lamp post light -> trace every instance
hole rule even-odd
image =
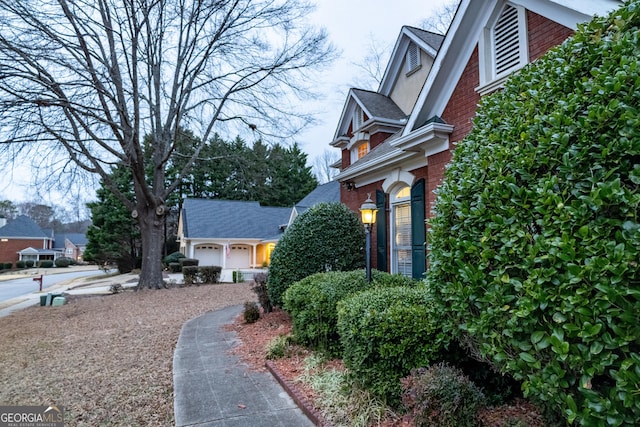
[[[377,211],[378,210],[376,204],[371,200],[370,193],[367,198],[360,208],[362,222],[365,228],[366,246],[366,279],[369,284],[371,281],[371,227],[375,224]]]

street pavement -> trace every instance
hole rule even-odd
[[[37,290],[27,294],[15,297],[0,303],[0,317],[6,316],[18,310],[35,305],[40,304],[40,297],[49,293],[56,294],[80,295],[83,294],[108,294],[112,285],[116,284],[120,284],[124,287],[133,287],[137,285],[138,281],[138,274],[131,273],[127,274],[111,274],[103,273],[95,266],[76,266],[69,269],[70,270],[47,269],[47,276],[51,276],[57,273],[66,273],[73,270],[77,270],[96,271],[97,275],[88,278],[83,277],[67,280],[45,288],[41,292]],[[38,276],[37,269],[32,269],[13,274],[4,274],[0,275],[0,287],[6,280],[12,280],[17,278],[34,277]]]

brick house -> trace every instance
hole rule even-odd
[[[0,223],[0,262],[5,263],[11,262],[13,264],[19,260],[31,260],[35,261],[44,260],[53,260],[62,255],[62,252],[54,249],[54,241],[53,232],[43,230],[32,220],[29,217],[22,215],[7,223],[3,217]]]
[[[431,215],[435,194],[455,145],[469,133],[481,97],[500,88],[507,77],[569,37],[580,24],[620,6],[623,2],[615,0],[580,0],[559,2],[552,0],[462,0],[447,35],[438,44],[436,35],[407,27],[403,27],[377,93],[355,89],[350,90],[332,145],[342,150],[342,161],[337,179],[341,184],[341,201],[356,212],[370,193],[378,205],[378,221],[372,232],[373,259],[372,266],[377,269],[421,278],[426,269],[426,219]],[[416,57],[424,69],[419,70],[413,85],[408,84]],[[393,104],[407,116],[402,117]],[[419,55],[411,51],[417,47],[420,51]],[[366,142],[366,148],[359,148]]]
[[[74,260],[79,263],[83,261],[84,252],[88,242],[86,234],[80,233],[68,233],[64,234],[56,234],[55,236],[54,249],[61,251],[64,255],[63,256]]]

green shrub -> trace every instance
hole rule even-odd
[[[178,262],[172,262],[168,264],[168,268],[171,273],[177,273],[181,272],[182,268],[181,264]]]
[[[640,65],[640,1],[628,1],[620,10],[579,28],[571,39],[508,79],[503,90],[483,99],[469,136],[458,145],[438,193],[432,226],[429,283],[447,318],[444,326],[451,335],[462,335],[497,368],[523,381],[525,395],[541,400],[572,423],[584,425],[635,425],[640,419],[638,388],[640,381],[640,262]]]
[[[220,275],[222,270],[222,266],[202,266],[198,268],[198,278],[201,283],[207,283],[212,284],[219,283]]]
[[[25,268],[25,261],[21,260],[20,260],[16,262],[16,268],[23,269],[21,268]]]
[[[70,266],[71,264],[71,259],[67,257],[59,257],[61,258],[57,258],[54,263],[56,267],[65,268]]]
[[[410,373],[411,369],[429,365],[431,361],[441,360],[446,338],[440,334],[439,316],[424,287],[410,288],[402,287],[376,288],[357,293],[338,302],[338,329],[343,349],[343,361],[353,377],[374,394],[392,405],[397,405],[400,401],[401,390],[400,379]]]
[[[184,258],[180,258],[178,262],[180,263],[181,267],[197,266],[199,265],[199,261],[198,259]]]
[[[35,261],[33,260],[25,260],[24,263],[26,268],[30,268],[34,267],[35,263]]]
[[[180,252],[173,252],[165,257],[163,260],[163,264],[168,267],[169,266],[173,263],[177,263],[179,264],[180,259],[185,258],[185,255]]]
[[[10,263],[3,263],[4,269],[9,270],[13,268],[13,263],[8,262]]]
[[[39,261],[38,266],[42,268],[52,268],[54,264],[54,261],[50,260],[41,260],[43,261]]]
[[[253,301],[249,301],[244,303],[244,318],[246,323],[255,323],[260,317],[260,311],[259,307],[257,303]]]
[[[259,302],[265,314],[272,312],[273,308],[271,302],[269,298],[267,286],[268,276],[266,273],[258,273],[254,275],[254,281],[252,286],[252,290],[256,293]]]
[[[282,306],[284,292],[292,284],[312,274],[327,271],[348,271],[364,267],[364,230],[357,215],[341,203],[321,203],[304,212],[289,226],[272,252],[268,283],[269,298],[274,306]]]
[[[307,277],[295,283],[285,291],[283,298],[283,308],[291,315],[293,333],[299,343],[327,353],[334,356],[340,354],[340,342],[337,327],[337,303],[344,297],[358,291],[366,289],[368,285],[364,270],[357,270],[346,272],[336,272],[317,273]]]
[[[364,290],[374,286],[381,286],[386,287],[415,284],[417,282],[399,275],[392,275],[374,270],[372,272],[372,283],[367,283],[364,269],[345,272],[337,271],[313,274],[295,283],[285,291],[283,308],[291,315],[292,319],[293,332],[299,343],[328,353],[333,356],[339,356],[342,351],[337,326],[337,305],[340,300],[356,292]]]
[[[478,412],[483,406],[485,402],[484,393],[458,369],[443,363],[439,363],[426,368],[419,368],[411,371],[411,375],[400,380],[403,388],[402,401],[404,406],[414,416],[414,426],[419,427],[473,427],[478,425],[477,418]]]
[[[294,342],[293,336],[289,335],[279,335],[270,341],[267,346],[267,352],[266,359],[272,360],[286,357],[291,356]]]
[[[182,267],[183,281],[185,286],[189,286],[191,285],[198,284],[199,283],[198,278],[198,267],[196,266],[184,266],[186,267]]]
[[[241,271],[233,271],[232,274],[232,282],[235,283],[240,283],[244,281],[243,275]]]

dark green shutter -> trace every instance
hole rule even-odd
[[[425,179],[420,179],[411,187],[411,216],[412,238],[412,277],[415,279],[422,279],[425,272],[426,266],[426,257],[425,244],[426,236],[425,213]]]
[[[386,200],[386,194],[380,190],[376,190],[376,205],[378,209],[376,223],[376,235],[377,241],[376,245],[377,261],[377,270],[388,272],[387,251],[387,223]]]

